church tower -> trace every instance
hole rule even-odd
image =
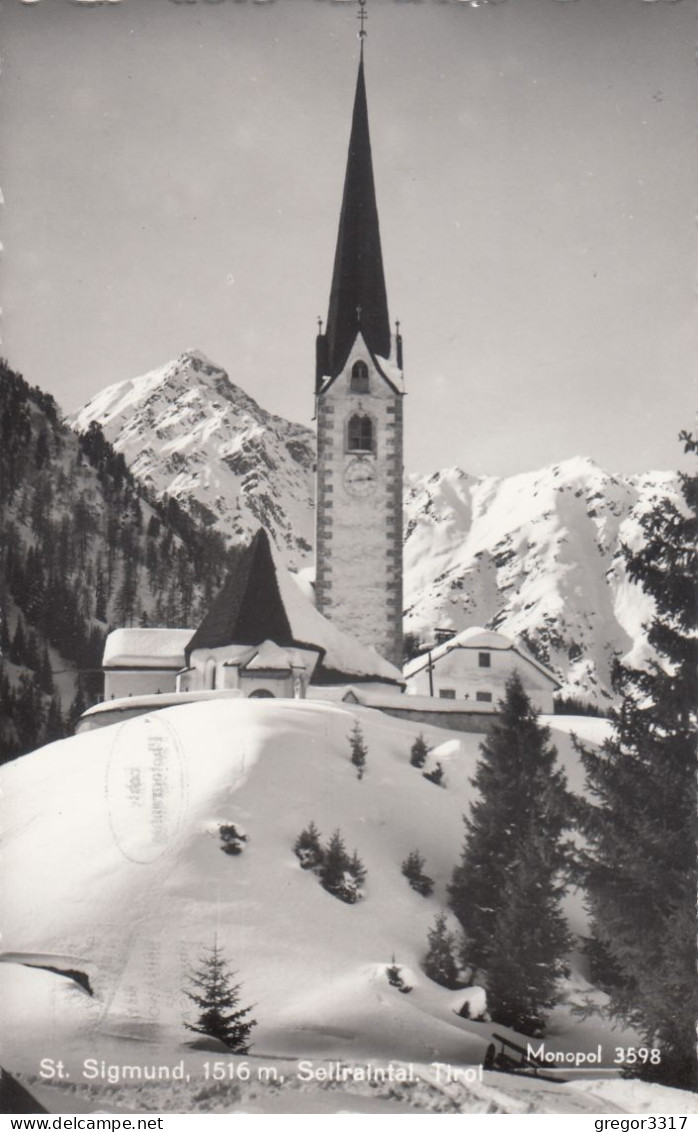
[[[403,397],[402,344],[399,333],[391,334],[383,268],[368,122],[363,53],[363,4],[361,50],[327,322],[317,337],[316,396],[317,436],[316,529],[316,600],[318,609],[331,621],[400,668],[402,664],[402,557]]]

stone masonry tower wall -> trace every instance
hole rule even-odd
[[[316,601],[318,609],[337,626],[399,667],[402,663],[402,478],[403,474],[402,339],[391,334],[384,276],[369,132],[362,49],[357,83],[326,330],[317,337],[316,398],[317,415],[316,570]]]
[[[342,629],[399,667],[402,663],[402,477],[402,398],[379,373],[361,337],[357,338],[345,368],[324,394],[318,397],[317,469],[316,600],[318,609]],[[355,369],[357,363],[368,371],[359,389]]]

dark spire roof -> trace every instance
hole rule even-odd
[[[268,639],[284,647],[309,647],[294,640],[288,617],[280,594],[276,571],[266,530],[259,528],[250,545],[242,551],[231,569],[221,590],[201,624],[187,645],[186,652],[187,664],[192,651],[202,648],[212,649],[233,644],[257,645]]]
[[[362,50],[358,74],[346,172],[332,282],[323,356],[325,372],[334,378],[343,369],[359,328],[372,354],[387,358],[390,353],[390,328],[383,268],[370,143]]]

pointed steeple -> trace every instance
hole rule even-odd
[[[389,357],[391,337],[382,259],[369,130],[362,42],[344,187],[327,322],[322,349],[318,349],[318,368],[325,371],[317,375],[335,377],[343,368],[359,329],[372,353],[385,358]]]

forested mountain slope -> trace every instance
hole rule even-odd
[[[174,500],[156,500],[132,475],[95,423],[82,437],[62,423],[59,407],[51,396],[32,386],[2,361],[0,377],[0,758],[7,759],[63,734],[67,720],[76,716],[101,689],[100,664],[104,637],[111,626],[127,624],[192,625],[200,618],[223,579],[226,557],[223,538],[182,511]]]

